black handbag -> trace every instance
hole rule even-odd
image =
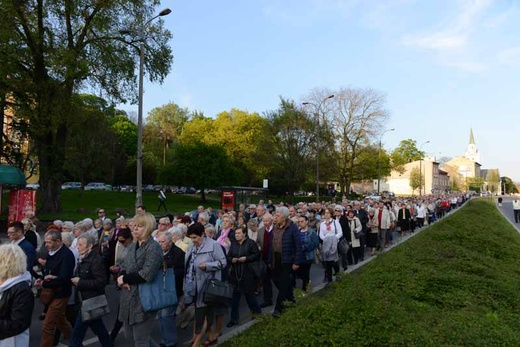
[[[253,274],[254,278],[258,279],[262,279],[266,273],[267,271],[267,266],[264,261],[262,259],[255,261],[248,264],[250,270]]]
[[[215,278],[210,278],[205,281],[203,292],[203,301],[206,305],[211,306],[226,306],[230,305],[233,294],[233,285],[227,282],[219,280]]]

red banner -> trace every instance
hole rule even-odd
[[[36,190],[11,190],[9,202],[9,210],[8,223],[15,221],[21,221],[25,216],[26,211],[36,211]]]

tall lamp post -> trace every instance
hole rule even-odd
[[[396,129],[392,128],[390,129],[388,129],[382,132],[379,139],[379,147],[378,156],[377,167],[378,173],[377,190],[378,196],[380,193],[380,182],[381,176],[380,163],[381,159],[382,143],[382,139],[383,135],[387,132],[393,131]]]
[[[315,107],[315,116],[318,130],[317,131],[316,150],[317,148],[316,155],[316,202],[319,202],[319,164],[320,142],[320,133],[319,135],[320,127],[319,129],[320,125],[319,119],[321,111],[321,108],[325,101],[334,97],[334,94],[332,94],[323,99],[319,104],[316,104],[312,102],[304,102],[301,104],[306,105],[311,105]]]
[[[138,130],[137,143],[137,161],[136,184],[136,197],[135,208],[143,204],[142,195],[142,163],[143,159],[142,146],[143,122],[143,98],[144,90],[143,86],[144,74],[144,60],[145,42],[147,37],[145,32],[148,25],[154,20],[159,17],[165,16],[171,13],[171,9],[167,8],[162,10],[159,14],[146,21],[142,26],[134,30],[120,30],[119,33],[123,35],[136,35],[139,42],[139,54],[140,56],[139,73],[138,109],[138,122],[137,126]]]
[[[430,141],[427,141],[420,145],[419,150],[421,152],[420,163],[420,172],[419,181],[420,185],[419,190],[419,196],[422,196],[422,161],[423,157],[422,152],[422,147],[426,144],[430,143]]]

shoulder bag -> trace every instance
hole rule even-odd
[[[219,280],[213,277],[212,278],[208,278],[205,282],[203,290],[203,300],[206,305],[211,306],[226,306],[230,305],[233,294],[233,285],[227,282]]]
[[[145,312],[152,312],[177,305],[178,301],[175,284],[175,277],[173,272],[173,268],[166,268],[166,265],[163,261],[163,266],[157,273],[153,281],[139,284],[138,287],[141,304]]]
[[[106,295],[102,294],[86,300],[82,300],[80,314],[82,322],[87,322],[98,319],[110,313],[110,311],[107,300]]]
[[[343,234],[343,236],[339,242],[337,247],[340,254],[345,255],[348,253],[350,246],[349,248],[348,242],[345,236]],[[333,220],[334,225],[335,229],[335,236],[337,233],[336,220]]]

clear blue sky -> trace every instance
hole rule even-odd
[[[452,157],[465,154],[472,126],[483,168],[499,168],[502,174],[520,182],[520,147],[517,136],[520,125],[520,0],[232,0],[194,0],[189,1],[163,1],[157,12],[164,7],[171,7],[172,13],[163,19],[174,35],[172,45],[175,58],[171,73],[162,86],[145,82],[144,109],[145,118],[150,109],[172,102],[212,117],[223,111],[237,108],[260,113],[278,108],[279,96],[297,100],[315,87],[371,87],[387,94],[387,105],[391,115],[388,127],[397,129],[384,135],[383,144],[390,151],[403,139],[411,138],[420,143],[432,141],[422,149],[431,155]],[[136,112],[136,105],[123,105],[123,109]]]

